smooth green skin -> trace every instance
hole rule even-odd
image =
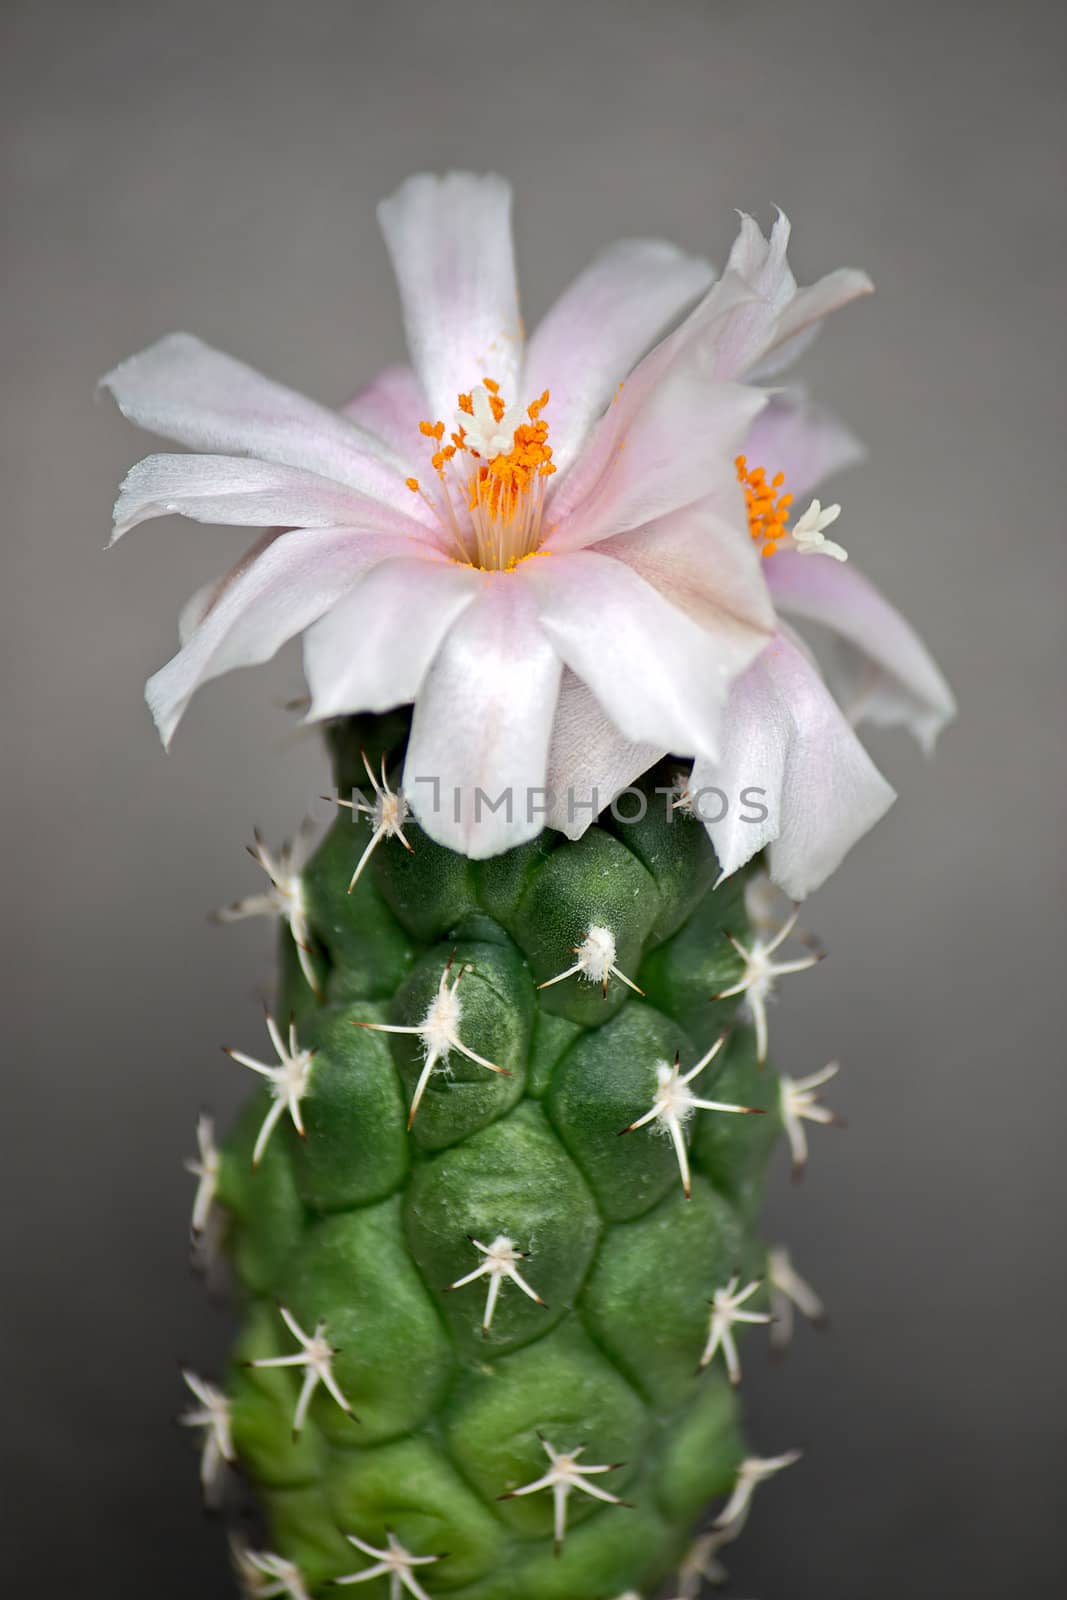
[[[309,988],[284,936],[281,1005],[315,1055],[302,1141],[284,1119],[254,1173],[249,1156],[269,1098],[256,1092],[225,1147],[219,1198],[228,1215],[227,1244],[247,1308],[229,1379],[237,1455],[266,1508],[271,1547],[297,1562],[313,1595],[366,1564],[345,1533],[383,1547],[389,1529],[415,1554],[448,1553],[416,1574],[429,1592],[466,1600],[607,1600],[631,1588],[647,1593],[675,1567],[708,1500],[729,1490],[743,1454],[734,1399],[720,1361],[699,1372],[711,1295],[735,1272],[762,1277],[766,1254],[752,1233],[766,1162],[779,1131],[776,1076],[757,1066],[750,1028],[739,1026],[694,1087],[703,1095],[767,1108],[763,1118],[697,1112],[688,1127],[694,1191],[686,1201],[669,1139],[652,1128],[619,1133],[650,1107],[658,1059],[693,1065],[732,1020],[736,1003],[712,1000],[739,972],[726,932],[746,935],[742,877],[713,890],[719,869],[703,828],[653,792],[672,780],[667,765],[646,776],[647,815],[630,825],[606,815],[575,844],[552,832],[497,859],[473,863],[434,844],[411,823],[411,855],[395,840],[381,844],[352,895],[346,886],[370,835],[367,823],[343,811],[304,872],[322,999]],[[462,973],[462,1041],[509,1072],[495,1075],[455,1054],[431,1079],[411,1132],[405,1122],[423,1057],[417,1037],[370,1032],[358,1022],[420,1023],[448,964]],[[299,1440],[290,1426],[301,1373],[246,1365],[294,1349],[276,1309],[284,1303],[307,1331],[325,1318],[337,1379],[359,1419],[348,1418],[320,1386]],[[563,1552],[553,1552],[551,1494],[499,1499],[547,1469],[539,1437],[617,1469],[596,1481],[628,1502],[618,1508],[572,1493]],[[538,1306],[505,1280],[489,1334],[481,1329],[488,1280],[448,1289],[482,1260],[472,1245],[503,1233],[529,1255],[521,1270],[547,1304]],[[646,991],[643,999],[614,979],[607,993],[577,978],[536,988],[567,966],[591,922],[613,929],[620,968]],[[338,724],[330,735],[343,791],[362,778],[361,747],[376,761],[403,738],[403,725],[390,717]],[[387,1600],[387,1579],[359,1586],[365,1600]]]

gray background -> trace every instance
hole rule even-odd
[[[247,1085],[217,1044],[259,1045],[256,991],[271,969],[264,928],[210,929],[204,911],[257,883],[241,847],[257,821],[275,838],[296,821],[326,775],[319,749],[279,707],[301,684],[296,654],[207,690],[165,759],[140,701],[142,679],[172,650],[178,601],[235,555],[245,536],[168,522],[148,526],[110,557],[100,553],[118,477],[149,446],[91,394],[97,375],[166,330],[187,327],[316,396],[338,402],[399,350],[398,316],[372,206],[411,169],[494,165],[515,180],[526,313],[531,321],[593,252],[618,234],[659,233],[723,259],[734,231],[732,208],[790,211],[802,277],[845,263],[868,267],[880,293],[829,327],[807,364],[811,380],[872,445],[871,461],[839,484],[852,552],[935,647],[963,705],[933,764],[899,735],[874,741],[903,798],[806,912],[833,958],[785,992],[773,1022],[782,1065],[802,1073],[838,1053],[846,1067],[831,1096],[852,1126],[815,1135],[810,1179],[799,1193],[777,1182],[770,1220],[832,1304],[833,1331],[802,1336],[780,1372],[752,1357],[746,1394],[760,1449],[808,1445],[806,1462],[766,1491],[732,1560],[737,1594],[771,1600],[1040,1595],[1063,1592],[1062,1426],[1064,1115],[1057,723],[1062,602],[1062,16],[1053,4],[813,3],[336,3],[6,4],[3,93],[7,285],[3,303],[4,703],[4,1160],[4,1416],[21,1594],[169,1597],[228,1594],[218,1529],[200,1520],[191,1441],[171,1426],[181,1400],[175,1357],[212,1369],[228,1330],[185,1269],[189,1181],[181,1170],[200,1103],[227,1115]]]

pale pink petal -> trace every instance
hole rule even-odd
[[[591,490],[577,503],[570,503],[570,478],[577,478],[584,464],[581,460],[550,505],[546,548],[557,552],[577,550],[654,521],[696,501],[717,495],[736,499],[740,528],[745,527],[734,462],[767,398],[757,389],[710,381],[697,362],[682,355],[623,429],[615,429],[613,413],[602,421],[616,433],[612,454]]]
[[[824,882],[856,841],[885,814],[894,796],[824,685],[815,665],[793,639],[782,633],[734,684],[722,722],[722,748],[718,761],[696,761],[690,786],[697,815],[705,820],[723,872],[729,875],[767,846],[769,875],[794,899],[800,899]],[[761,807],[768,815],[756,821]]]
[[[826,627],[836,636],[835,662],[826,677],[852,723],[867,721],[880,726],[905,725],[926,750],[931,750],[941,729],[954,718],[956,706],[952,691],[913,628],[851,562],[844,563],[782,550],[766,563],[768,581],[777,606],[795,617]]]
[[[545,825],[561,832],[573,840],[581,837],[603,808],[667,753],[662,747],[625,740],[600,705],[590,688],[567,669],[563,674],[549,754],[547,780],[550,799]]]
[[[498,176],[453,172],[442,178],[426,174],[411,177],[377,209],[397,278],[410,357],[428,399],[433,417],[451,427],[459,393],[471,391],[487,375],[498,382],[509,403],[517,398],[522,359],[522,337],[512,243],[510,186]]]
[[[769,480],[779,471],[785,475],[785,488],[797,498],[808,495],[827,478],[864,458],[866,453],[863,446],[841,421],[809,399],[805,391],[798,387],[773,393],[769,403],[754,421],[744,449],[751,466],[764,466]]]
[[[387,560],[378,565],[304,634],[304,667],[313,702],[308,717],[316,719],[360,711],[381,712],[415,699],[429,666],[446,634],[466,607],[476,598],[480,585],[477,572],[445,559],[407,557]]]
[[[738,308],[718,332],[715,366],[718,374],[725,378],[748,377],[761,380],[783,369],[798,357],[817,332],[817,324],[827,313],[872,290],[867,275],[846,268],[830,274],[811,287],[799,290],[786,257],[791,225],[780,212],[767,239],[753,218],[742,214],[740,230],[727,264],[727,276],[736,276],[754,295],[750,304]]]
[[[554,464],[561,473],[569,467],[590,427],[606,409],[620,383],[654,343],[709,286],[714,274],[709,264],[660,241],[626,239],[607,249],[568,287],[544,317],[529,342],[523,398],[532,399],[549,389],[551,399],[544,414],[549,423]]]
[[[626,564],[665,598],[705,628],[737,638],[742,648],[750,651],[749,660],[768,642],[775,629],[775,613],[766,582],[763,562],[752,540],[738,528],[746,526],[739,487],[734,476],[727,486],[730,518],[714,502],[700,502],[592,547],[591,552],[602,553]]]
[[[874,286],[866,272],[857,269],[841,268],[827,274],[810,286],[800,289],[781,315],[767,340],[757,364],[746,375],[754,381],[760,381],[790,366],[811,342],[823,320],[833,312],[856,300],[874,292]]]
[[[148,681],[145,695],[164,743],[168,745],[193,693],[204,683],[233,668],[268,661],[283,644],[323,614],[371,566],[408,548],[393,536],[369,535],[355,528],[299,529],[279,536],[225,583],[217,598],[187,638],[180,652]]]
[[[424,682],[416,702],[404,771],[404,789],[423,828],[438,842],[479,860],[536,836],[545,824],[541,812],[549,746],[562,668],[560,659],[540,628],[533,597],[513,572],[480,573],[481,592],[450,630]]]
[[[179,454],[159,454],[146,457],[127,474],[115,506],[112,542],[143,521],[174,513],[208,524],[302,527],[358,525],[377,532],[395,532],[398,536],[426,540],[431,536],[425,525],[381,502],[357,491],[302,469],[231,456]]]
[[[112,394],[123,415],[141,427],[204,453],[245,455],[314,472],[412,514],[413,497],[406,488],[404,466],[388,449],[348,420],[185,333],[172,334],[118,366],[100,382]]]
[[[579,548],[713,494],[724,493],[735,472],[733,464],[755,415],[766,403],[766,396],[755,390],[716,381],[713,369],[715,339],[736,309],[751,300],[750,292],[735,278],[715,284],[690,316],[635,368],[589,436],[575,464],[558,485],[551,478],[546,510],[547,546],[558,550]]]
[[[624,564],[604,554],[581,552],[560,557],[536,558],[520,564],[517,573],[536,596],[542,628],[568,667],[588,684],[624,739],[636,743],[652,743],[686,754],[714,754],[719,716],[731,677],[744,668],[762,646],[766,636],[756,633],[744,639],[737,630],[720,636],[697,625]]]
[[[227,571],[198,588],[181,609],[178,622],[179,641],[183,647],[224,591],[251,566],[254,561],[286,530],[276,528],[265,531],[258,540],[244,552],[237,562]]]
[[[417,455],[428,443],[419,432],[420,421],[429,420],[429,403],[413,369],[407,364],[395,364],[386,368],[341,408],[342,414],[383,441],[398,454]]]

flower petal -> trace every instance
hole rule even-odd
[[[591,689],[567,669],[563,675],[549,753],[547,783],[551,796],[545,823],[573,840],[581,837],[603,808],[666,753],[662,748],[625,740],[600,705]]]
[[[434,840],[478,860],[494,855],[539,834],[545,820],[538,810],[545,785],[547,758],[562,668],[560,660],[539,626],[533,597],[512,572],[482,574],[482,592],[451,628],[429,672],[416,702],[404,773],[404,789],[423,828]],[[499,810],[489,807],[503,797]]]
[[[220,587],[218,596],[185,640],[179,653],[149,680],[145,695],[164,743],[168,745],[192,695],[200,685],[233,668],[268,661],[283,644],[323,614],[371,566],[404,550],[404,544],[392,536],[368,535],[356,528],[300,529],[277,536],[253,559],[246,558]],[[191,605],[210,598],[202,590]]]
[[[415,699],[426,672],[446,634],[479,591],[479,576],[471,569],[444,559],[400,557],[381,562],[307,631],[304,641],[304,670],[312,696],[310,720],[361,711],[381,712]]]
[[[535,398],[548,388],[551,396],[546,415],[556,470],[562,472],[571,464],[588,430],[608,406],[619,384],[666,329],[708,288],[714,275],[710,264],[657,240],[623,240],[603,252],[564,292],[546,314],[528,343],[524,398]]]
[[[346,419],[185,333],[171,334],[120,365],[101,380],[127,418],[143,428],[202,452],[243,455],[316,473],[412,514],[413,497],[406,487],[404,466],[387,448]]]
[[[793,387],[772,394],[769,404],[754,421],[745,448],[745,453],[753,464],[766,467],[768,479],[780,471],[785,475],[786,488],[796,497],[807,496],[825,479],[864,458],[866,453],[862,444],[836,417],[810,400],[803,388]]]
[[[115,507],[111,544],[139,523],[169,514],[178,514],[204,523],[253,526],[320,527],[359,524],[369,531],[390,532],[422,542],[430,538],[428,528],[380,501],[308,471],[240,457],[160,453],[143,459],[125,476]]]
[[[826,678],[852,723],[867,721],[879,726],[906,725],[924,749],[930,752],[942,728],[955,717],[956,703],[950,687],[913,628],[854,565],[781,551],[766,563],[768,583],[778,608],[829,629],[836,635],[834,663]]]
[[[768,399],[759,391],[716,381],[713,369],[715,339],[738,307],[748,303],[752,294],[735,276],[715,284],[693,312],[638,364],[589,436],[574,466],[558,486],[551,480],[545,512],[550,530],[545,542],[552,550],[578,549],[710,495],[723,493],[735,475],[734,460],[752,420]]]
[[[636,743],[653,743],[681,754],[715,753],[717,726],[730,678],[751,660],[765,641],[756,633],[742,644],[735,629],[720,635],[701,628],[623,563],[592,551],[559,557],[535,558],[521,564],[516,572],[536,595],[541,626],[567,666],[588,684],[624,739]]]
[[[751,539],[739,533],[737,525],[722,514],[715,503],[700,502],[592,547],[591,553],[602,553],[626,564],[670,602],[706,629],[737,638],[746,666],[772,637],[775,627],[775,615],[763,570],[765,565]],[[736,476],[728,486],[731,501],[736,498],[738,517],[743,516]]]
[[[711,495],[731,495],[736,503],[739,541],[745,524],[733,463],[767,397],[754,388],[711,381],[698,362],[682,356],[630,417],[615,407],[599,425],[611,439],[601,471],[590,481],[583,456],[550,503],[548,515],[552,527],[544,547],[559,552],[581,549],[657,519]],[[596,435],[591,448],[599,454],[602,444]]]
[[[787,218],[780,212],[767,239],[752,217],[742,214],[740,232],[729,257],[725,277],[736,277],[750,289],[754,298],[749,304],[738,308],[718,334],[715,367],[723,378],[749,377],[759,381],[783,369],[798,357],[815,336],[817,324],[826,314],[860,295],[871,292],[872,286],[866,274],[845,268],[830,274],[809,288],[799,290],[786,256],[791,227]]]
[[[184,646],[210,610],[229,586],[238,579],[285,530],[274,528],[264,532],[258,540],[244,552],[238,561],[230,569],[198,588],[181,609],[178,621],[179,642]]]
[[[824,882],[856,841],[881,817],[894,799],[894,792],[874,765],[824,685],[814,664],[794,640],[783,632],[733,686],[722,724],[722,750],[717,762],[696,761],[690,785],[697,814],[704,818],[724,875],[730,875],[766,846],[770,875],[793,899],[800,899]],[[726,810],[720,821],[709,820],[721,810]],[[762,820],[756,816],[760,807],[768,813]]]
[[[516,399],[522,359],[522,338],[510,222],[511,188],[500,176],[454,172],[440,178],[425,173],[408,179],[377,211],[396,274],[411,359],[428,398],[432,420],[441,419],[451,426],[459,393],[468,392],[488,375],[497,381],[509,403]]]
[[[429,447],[419,431],[419,423],[428,418],[429,406],[425,393],[414,370],[408,365],[398,363],[384,369],[341,408],[342,414],[401,454],[414,455]]]

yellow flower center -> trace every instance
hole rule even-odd
[[[527,407],[525,414],[511,420],[496,381],[483,377],[481,390],[458,395],[457,427],[447,434],[444,421],[421,421],[420,432],[438,445],[431,462],[441,484],[441,494],[428,502],[449,533],[456,560],[487,570],[507,570],[539,548],[545,480],[555,472],[547,425],[541,414],[550,399],[547,390]],[[418,478],[406,480],[412,492],[423,494]]]
[[[761,545],[761,553],[766,558],[774,554],[780,541],[788,537],[787,520],[794,496],[780,492],[784,484],[784,474],[779,472],[768,483],[765,469],[761,467],[750,468],[744,454],[735,458],[738,481],[743,485],[751,538]]]

